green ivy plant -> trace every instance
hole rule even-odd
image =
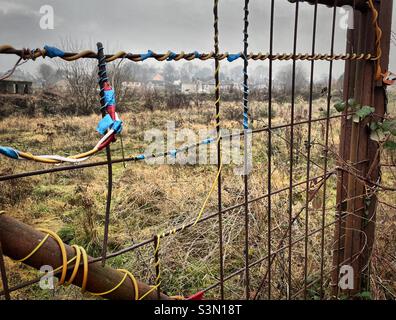
[[[370,124],[370,128],[371,132],[370,138],[374,141],[379,143],[383,143],[383,148],[391,150],[396,150],[396,120],[389,120],[387,119],[381,122],[374,122]]]
[[[380,122],[372,122],[368,124],[371,132],[370,136],[371,140],[382,143],[384,148],[391,150],[396,150],[396,120],[386,119]],[[346,110],[347,104],[353,113],[353,114],[348,116],[348,119],[352,119],[355,123],[359,123],[365,119],[370,116],[375,112],[375,108],[368,106],[362,106],[358,103],[352,98],[347,101],[339,101],[335,103],[334,107],[338,112],[342,112]]]
[[[346,101],[339,101],[334,105],[335,109],[339,112],[344,112],[347,106],[352,110],[353,114],[348,116],[348,119],[352,118],[352,119],[355,123],[359,123],[360,122],[369,116],[374,113],[375,110],[376,109],[370,106],[361,106],[361,105],[357,103],[355,99],[352,98],[348,100],[348,104],[347,103]]]

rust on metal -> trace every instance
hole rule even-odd
[[[13,218],[4,214],[0,216],[0,240],[3,245],[3,254],[13,259],[20,259],[28,255],[45,236],[45,234]],[[124,274],[108,266],[102,267],[101,262],[97,262],[89,264],[88,274],[87,291],[92,292],[105,292],[113,288],[120,283],[124,276]],[[55,269],[62,264],[62,258],[58,243],[50,237],[35,254],[25,261],[26,264],[34,268],[39,269],[44,265],[52,266]],[[127,279],[118,289],[102,297],[114,300],[135,300],[135,294],[132,282]],[[139,293],[139,297],[152,289],[153,287],[138,281]],[[83,277],[83,271],[80,267],[73,284],[77,286],[81,286]],[[75,252],[73,248],[65,244],[68,259],[74,258]],[[150,300],[157,300],[157,292],[153,291],[144,298]],[[168,296],[161,294],[161,300],[169,300]],[[72,270],[68,270],[68,276],[69,278]],[[89,260],[93,259],[89,256]]]

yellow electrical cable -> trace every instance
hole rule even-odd
[[[66,276],[67,272],[67,264],[68,266],[67,254],[65,246],[63,242],[59,236],[54,232],[50,230],[42,228],[40,228],[36,230],[49,234],[58,244],[59,248],[60,247],[62,259],[62,264],[63,266],[61,276],[58,285],[62,285],[65,281]]]
[[[50,230],[42,228],[36,230],[47,233],[37,246],[25,257],[14,261],[21,262],[25,261],[35,254],[43,245],[47,241],[49,237],[52,237],[58,244],[60,248],[62,256],[62,265],[59,267],[53,270],[54,273],[62,270],[61,278],[58,283],[59,286],[63,284],[67,286],[73,283],[78,273],[81,257],[83,261],[83,278],[81,286],[81,292],[86,292],[94,296],[103,296],[111,293],[116,290],[125,282],[126,278],[130,278],[131,281],[134,288],[134,294],[135,300],[141,300],[143,299],[152,292],[159,287],[160,283],[154,286],[141,297],[139,297],[139,288],[137,280],[132,273],[125,269],[116,269],[119,271],[124,273],[122,280],[113,288],[107,291],[99,293],[88,292],[86,289],[88,278],[88,256],[84,248],[76,245],[72,245],[75,251],[76,255],[68,261],[67,258],[67,253],[65,245],[57,234]],[[71,275],[68,281],[65,281],[68,265],[75,260],[75,264]],[[159,250],[159,241],[156,249]]]
[[[127,272],[126,274],[125,272],[124,276],[120,282],[113,288],[107,291],[99,293],[87,292],[94,296],[101,296],[109,294],[113,292],[119,288],[124,282],[128,276]]]
[[[43,163],[49,163],[51,164],[62,163],[63,161],[53,159],[49,159],[38,156],[36,156],[30,153],[26,152],[18,151],[19,156],[25,159]],[[72,156],[67,157],[65,158],[74,159],[79,159],[87,157],[92,155],[98,152],[98,148],[94,148],[84,153],[79,154]]]
[[[96,153],[97,151],[98,153],[98,148],[94,148],[89,151],[87,151],[87,152],[72,156],[68,157],[71,159],[78,159],[90,156]]]
[[[152,288],[140,297],[139,300],[143,300],[143,299],[154,291],[160,286],[161,282],[160,283],[156,284],[158,285],[152,286]]]
[[[14,261],[19,262],[23,262],[30,258],[31,256],[37,252],[46,241],[49,237],[51,235],[47,234],[33,250],[27,256],[23,258],[18,260],[14,260]]]
[[[202,216],[209,200],[211,196],[215,189],[216,185],[217,182],[221,173],[223,165],[222,160],[222,156],[220,152],[220,165],[215,178],[213,182],[210,190],[207,196],[195,221],[193,225],[193,227],[198,223]],[[218,142],[220,139],[219,137]]]
[[[22,158],[27,159],[25,160],[30,160],[43,163],[49,163],[53,164],[55,163],[59,163],[61,162],[57,160],[41,158],[30,153],[19,151],[18,150],[18,155]]]
[[[83,294],[86,290],[86,287],[88,279],[88,256],[84,248],[83,247],[79,247],[81,251],[83,259],[83,278],[81,287],[81,291]]]
[[[72,249],[73,247],[75,250],[76,256],[72,259],[75,259],[75,265],[71,277],[70,275],[70,279],[65,283],[65,286],[68,286],[73,283],[74,280],[78,272],[81,258],[81,252],[80,248],[76,245],[72,245]]]
[[[133,285],[134,289],[135,296],[135,300],[139,300],[139,289],[138,284],[136,279],[132,273],[125,269],[117,269],[120,271],[126,273],[129,277]]]

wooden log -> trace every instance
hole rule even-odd
[[[47,235],[15,219],[4,214],[0,214],[0,240],[4,255],[16,260],[26,257],[41,241]],[[86,290],[93,293],[106,292],[117,286],[122,280],[125,274],[108,266],[102,267],[101,262],[96,262],[89,264],[87,285]],[[39,250],[23,263],[39,270],[44,265],[48,265],[55,269],[62,265],[62,258],[60,249],[58,244],[53,238],[49,237]],[[135,300],[135,294],[133,285],[131,280],[128,277],[119,288],[103,297],[104,298],[115,300]],[[139,298],[153,287],[138,281],[139,293]],[[83,269],[81,265],[73,284],[80,287],[83,279]],[[75,250],[71,247],[65,244],[68,260],[75,256]],[[148,300],[157,300],[157,291],[154,290],[144,298]],[[168,296],[161,294],[160,300],[170,300]],[[68,270],[66,280],[71,276],[72,268]],[[88,260],[94,259],[89,256]],[[69,264],[73,267],[73,263]]]

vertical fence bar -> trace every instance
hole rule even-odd
[[[160,259],[159,255],[160,245],[160,236],[156,235],[154,237],[155,241],[154,242],[154,258],[155,274],[156,278],[155,279],[155,286],[157,286],[157,297],[159,301],[161,297],[160,281],[161,277],[160,270]]]
[[[216,118],[217,147],[217,160],[218,170],[221,170],[222,154],[221,130],[220,123],[220,62],[218,58],[219,52],[219,40],[218,17],[218,8],[219,0],[214,0],[214,7],[213,11],[214,17],[214,41],[215,63],[215,96]],[[218,187],[218,209],[219,215],[218,219],[219,239],[219,250],[220,296],[223,301],[224,297],[224,259],[223,236],[223,225],[222,202],[222,176],[220,171],[218,178],[217,189]]]
[[[328,87],[326,120],[325,139],[324,162],[324,175],[326,176],[328,172],[328,155],[330,121],[330,115],[332,94],[333,68],[334,61],[332,59],[329,63],[329,72]],[[324,293],[324,289],[323,285],[324,279],[324,264],[325,242],[326,206],[327,184],[327,179],[325,179],[323,186],[322,216],[322,226],[321,239],[321,256],[320,279],[320,298],[323,299]],[[336,0],[334,5],[333,12],[332,29],[331,42],[331,46],[330,51],[332,56],[334,54],[335,34],[335,29],[337,12],[337,8],[336,6],[338,1]]]
[[[271,300],[271,268],[272,234],[271,230],[272,226],[271,220],[272,216],[271,212],[272,210],[271,192],[272,188],[272,113],[273,115],[272,105],[273,67],[273,60],[269,58],[269,73],[268,96],[268,141],[268,147],[267,145],[268,152],[268,162],[267,173],[268,177],[267,181],[268,195],[267,214],[268,224],[267,222],[268,230],[268,236],[267,240],[268,244],[268,262],[267,270],[268,276],[268,300]],[[273,55],[274,33],[274,9],[275,5],[274,0],[271,1],[270,26],[270,36],[269,53],[271,57]]]
[[[105,214],[104,235],[102,253],[102,265],[105,266],[106,262],[107,249],[110,218],[111,205],[112,191],[112,162],[111,155],[110,146],[106,146],[106,154],[108,165],[108,180],[107,189],[106,210]],[[106,62],[102,43],[97,43],[98,55],[98,70],[99,80],[100,92],[102,111],[102,116],[105,116],[106,112],[105,108],[106,104],[104,96],[104,84],[108,81],[106,69]]]
[[[310,195],[309,191],[310,185],[311,154],[312,140],[312,125],[313,99],[314,76],[315,64],[315,60],[311,60],[310,81],[309,101],[308,120],[308,125],[307,150],[307,158],[306,177],[307,181],[306,186],[305,218],[305,236],[304,259],[304,299],[308,298],[307,297],[308,271],[308,252],[309,216],[309,209]],[[312,56],[315,56],[316,46],[317,17],[318,15],[318,1],[316,0],[314,7],[313,29],[312,38]]]
[[[243,91],[244,115],[244,170],[243,174],[244,184],[244,200],[245,230],[245,245],[244,249],[245,253],[245,290],[246,300],[250,300],[250,287],[249,264],[249,199],[248,192],[249,194],[248,183],[248,154],[247,156],[248,148],[247,144],[248,142],[249,127],[248,112],[248,100],[249,96],[248,75],[248,47],[249,5],[249,0],[245,0],[244,11],[244,49],[243,53],[244,63],[243,72],[244,70]]]
[[[289,202],[288,206],[289,224],[289,231],[288,242],[289,246],[288,251],[288,295],[287,299],[291,300],[292,292],[292,234],[293,212],[293,181],[294,159],[294,143],[295,103],[296,76],[296,61],[297,60],[293,59],[292,67],[291,110],[290,137],[290,141],[289,176]],[[297,1],[295,5],[294,37],[293,44],[293,55],[295,56],[297,52],[298,27],[299,9],[299,1]]]

